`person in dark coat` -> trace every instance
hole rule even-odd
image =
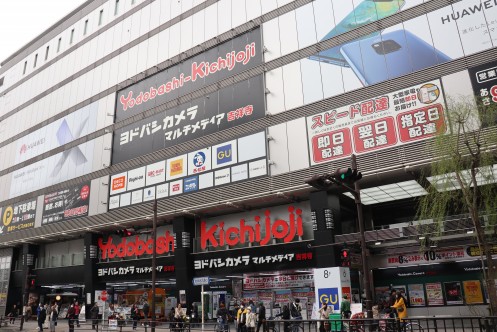
[[[268,332],[268,327],[266,323],[266,309],[262,301],[259,304],[258,319],[257,328],[256,332],[259,332],[261,324],[263,327],[263,332]]]
[[[289,332],[289,328],[290,322],[287,321],[290,320],[291,317],[290,312],[288,305],[284,305],[281,313],[276,315],[275,317],[282,317],[283,320],[285,320],[284,325],[284,332]]]
[[[97,324],[98,324],[98,320],[99,308],[97,304],[97,302],[96,301],[90,310],[90,317],[92,320],[92,329],[95,329]]]
[[[133,330],[136,330],[138,321],[140,317],[139,310],[136,304],[133,304],[131,310],[130,316],[133,321]]]
[[[40,304],[38,312],[37,319],[39,330],[41,332],[43,331],[43,325],[46,319],[46,309]]]
[[[50,325],[50,330],[51,332],[55,332],[55,326],[57,325],[58,313],[58,308],[57,304],[54,304],[51,308],[51,313],[49,317]]]

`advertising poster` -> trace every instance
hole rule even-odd
[[[79,217],[87,216],[89,207],[90,186],[90,182],[87,182],[71,188],[62,190],[45,195],[44,198],[42,220],[42,225],[51,224],[49,223],[57,222]]]
[[[318,164],[348,157],[353,154],[359,154],[426,139],[446,131],[446,125],[444,99],[440,81],[435,80],[355,103],[307,117],[308,142],[312,165]]]
[[[463,304],[463,300],[461,283],[456,281],[452,282],[445,282],[444,285],[444,289],[446,300],[447,305],[459,305]]]
[[[282,306],[286,304],[287,305],[292,302],[292,291],[289,289],[280,289],[274,291],[274,297],[275,295],[274,302],[275,304],[279,304],[281,308]]]
[[[388,286],[378,286],[380,287],[375,287],[375,299],[376,299],[380,301],[388,303],[390,296],[390,287]]]
[[[441,283],[426,283],[425,285],[427,301],[427,305],[430,306],[439,306],[444,305],[443,293],[442,290]]]
[[[411,307],[424,306],[426,305],[424,289],[423,284],[410,284],[408,285],[409,297],[409,302]]]
[[[479,280],[471,280],[467,281],[463,281],[464,297],[466,304],[482,304],[484,303],[483,298],[483,296],[481,284]]]
[[[35,198],[26,201],[3,207],[2,216],[2,223],[0,226],[0,234],[4,234],[14,232],[14,231],[26,229],[34,227],[36,211],[37,203],[37,199]]]
[[[243,281],[243,286],[244,290],[271,289],[282,289],[300,287],[308,287],[312,286],[314,280],[312,275],[280,275],[276,276],[271,276],[249,277],[245,277]],[[291,297],[291,291],[290,294]]]
[[[478,99],[478,105],[484,121],[483,125],[486,126],[494,125],[497,120],[497,60],[489,63],[468,69],[473,89],[474,94]],[[496,117],[492,119],[487,116],[486,112],[491,112]],[[495,24],[497,24],[496,20]]]

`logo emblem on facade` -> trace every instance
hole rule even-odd
[[[225,163],[231,162],[232,160],[232,145],[230,144],[228,144],[217,148],[217,164],[219,165]]]
[[[202,167],[205,163],[206,157],[205,155],[201,150],[194,155],[193,162],[196,168],[197,167]]]

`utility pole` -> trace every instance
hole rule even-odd
[[[362,269],[363,285],[366,297],[365,301],[365,305],[367,313],[367,318],[372,319],[372,299],[369,272],[368,256],[364,232],[364,222],[360,192],[360,188],[358,181],[362,178],[362,174],[357,169],[356,157],[354,153],[351,158],[351,168],[339,168],[332,174],[317,175],[305,181],[309,185],[319,190],[328,190],[334,185],[340,186],[353,195],[356,204],[359,227],[362,263]]]
[[[152,241],[153,239],[152,245],[153,249],[152,258],[152,300],[151,307],[152,313],[151,318],[152,322],[151,327],[151,332],[155,332],[156,312],[155,308],[156,302],[155,304],[156,292],[156,244],[157,212],[157,199],[155,199],[153,206],[153,220]]]

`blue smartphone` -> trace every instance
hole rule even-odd
[[[369,23],[391,15],[399,11],[405,3],[405,0],[364,0],[326,35],[320,40],[323,41]],[[339,45],[309,57],[309,59],[342,66],[349,66],[340,52],[340,45]],[[362,38],[366,38],[380,34],[380,30],[371,34],[367,35]]]
[[[342,46],[340,51],[354,72],[365,86],[373,84],[439,64],[451,60],[449,57],[407,30],[399,30],[385,33],[380,36],[370,38],[356,41]]]

